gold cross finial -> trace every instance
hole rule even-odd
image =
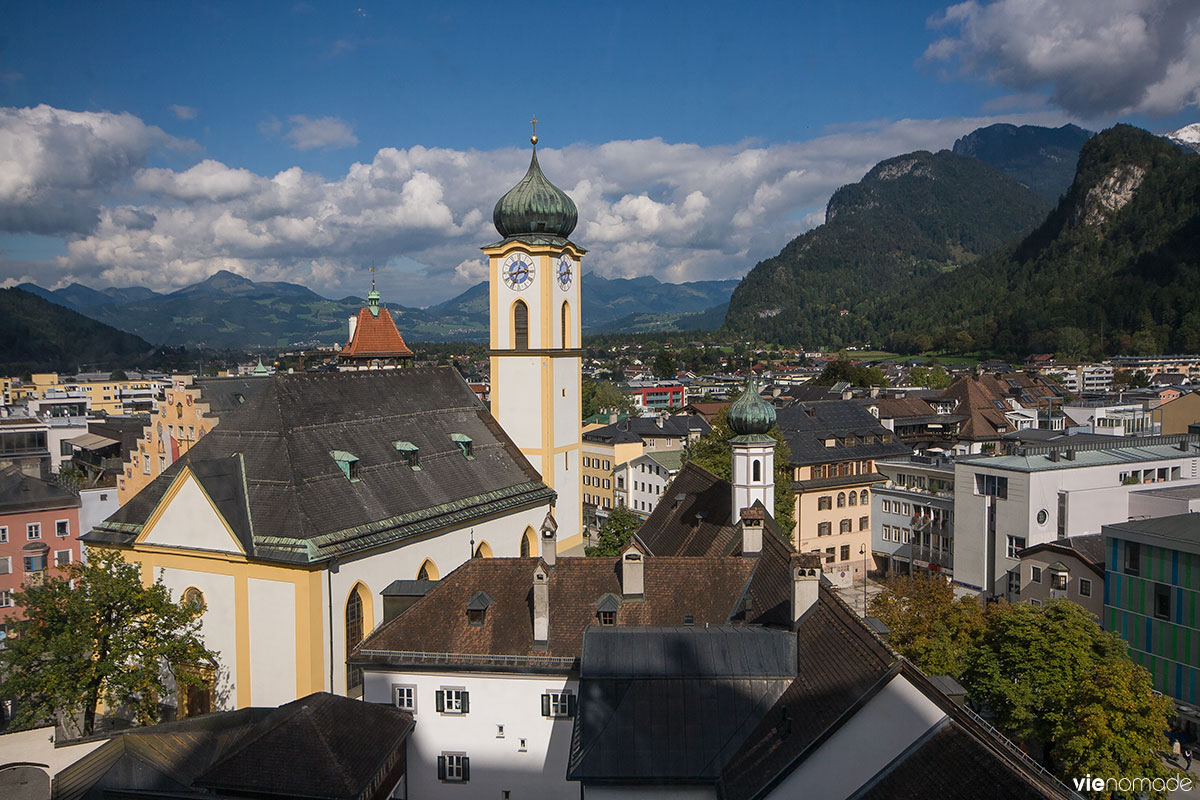
[[[533,128],[533,134],[530,140],[535,147],[538,142],[538,138],[536,134],[536,125],[537,123],[536,116],[534,116],[530,123]]]

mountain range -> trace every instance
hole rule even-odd
[[[17,375],[27,372],[48,370],[71,371],[140,366],[150,358],[154,349],[148,342],[136,336],[105,325],[72,310],[16,288],[0,290],[0,375]]]
[[[27,282],[19,288],[118,329],[129,331],[156,344],[228,348],[270,348],[346,342],[347,320],[366,303],[357,297],[329,300],[300,285],[281,282],[256,282],[223,269],[200,282],[163,295],[142,287],[97,290],[77,283],[52,291]],[[583,276],[582,290],[585,333],[664,329],[682,324],[689,328],[718,328],[737,280],[665,284],[651,277],[609,280],[593,273]],[[454,298],[425,310],[387,303],[403,335],[411,341],[453,340],[486,342],[488,326],[488,285],[483,281]]]

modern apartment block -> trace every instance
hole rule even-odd
[[[906,458],[876,461],[876,469],[888,479],[874,484],[872,496],[872,548],[876,571],[905,575],[916,573],[936,574],[953,577],[953,535],[954,463],[947,457],[913,455]]]
[[[1073,444],[1066,440],[1023,446],[1015,455],[962,459],[955,463],[955,532],[954,575],[956,582],[982,592],[986,597],[1008,596],[1010,600],[1018,599],[1020,586],[1019,553],[1024,548],[1061,538],[1099,532],[1102,525],[1126,521],[1129,516],[1129,493],[1145,486],[1200,482],[1200,437],[1178,436],[1126,438],[1111,443],[1091,441]]]
[[[1197,693],[1197,674],[1200,669],[1200,621],[1196,618],[1200,601],[1200,515],[1192,513],[1166,517],[1125,521],[1103,527],[1106,562],[1103,627],[1120,635],[1129,644],[1131,658],[1151,672],[1155,688],[1175,699],[1181,718],[1193,726],[1200,724],[1200,697]]]

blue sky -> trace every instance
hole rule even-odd
[[[940,149],[977,126],[1003,121],[1055,125],[1073,121],[1095,130],[1125,120],[1160,133],[1200,120],[1200,4],[1170,0],[999,0],[963,4],[892,2],[498,4],[168,3],[0,3],[0,281],[177,288],[226,267],[256,279],[296,281],[328,295],[363,294],[366,267],[375,262],[386,300],[421,306],[450,297],[486,275],[477,247],[491,242],[490,207],[524,173],[530,116],[537,115],[543,168],[580,205],[581,223],[573,238],[591,251],[587,266],[609,276],[653,275],[671,281],[737,277],[823,218],[824,202],[837,186],[857,179],[878,160],[915,149]]]

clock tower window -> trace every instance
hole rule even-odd
[[[561,307],[561,330],[562,340],[561,345],[564,350],[570,347],[570,314],[568,302],[564,301]]]
[[[524,301],[518,299],[513,306],[514,349],[525,350],[529,349],[528,318],[528,308]]]

